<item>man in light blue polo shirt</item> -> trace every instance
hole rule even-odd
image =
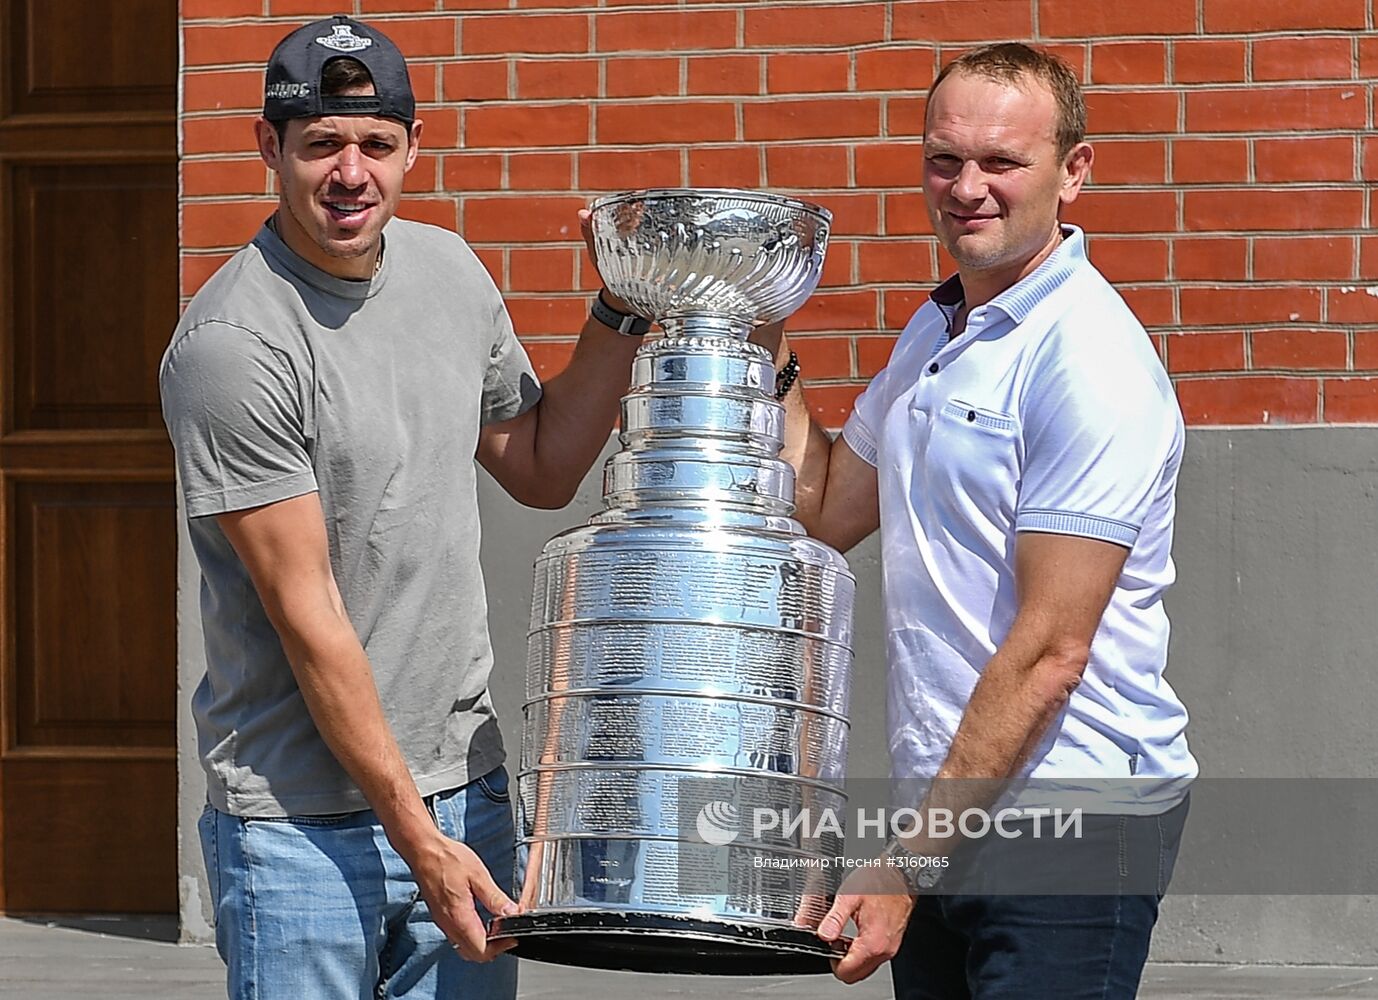
[[[835,443],[812,421],[797,389],[787,396],[787,455],[799,471],[799,515],[813,534],[844,550],[881,528],[889,676],[888,731],[894,780],[932,785],[920,808],[989,809],[1010,786],[1094,790],[1111,822],[1091,826],[1111,838],[1109,856],[1150,845],[1155,884],[1077,895],[944,894],[940,867],[916,862],[957,858],[972,847],[922,832],[886,845],[886,868],[849,879],[818,932],[835,940],[850,917],[860,932],[836,975],[853,983],[891,959],[897,998],[1133,998],[1184,821],[1186,789],[1198,771],[1185,740],[1186,711],[1163,677],[1169,629],[1161,598],[1175,576],[1169,549],[1184,428],[1171,385],[1139,321],[1088,260],[1084,235],[1058,216],[1080,193],[1093,159],[1079,84],[1063,63],[1023,45],[1001,44],[966,54],[943,71],[930,92],[924,140],[924,192],[935,234],[959,267],[912,319]]]

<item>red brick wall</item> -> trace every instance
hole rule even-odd
[[[409,56],[426,133],[402,214],[457,229],[474,245],[505,292],[517,328],[544,374],[562,366],[597,282],[581,253],[574,210],[597,194],[638,186],[711,185],[765,187],[820,201],[837,215],[823,289],[790,323],[815,410],[828,425],[839,426],[857,392],[885,361],[895,334],[938,276],[951,268],[930,235],[918,192],[924,92],[941,62],[986,39],[1032,39],[1066,57],[1086,82],[1096,161],[1092,184],[1069,216],[1093,231],[1092,257],[1138,311],[1173,374],[1189,424],[1336,423],[1378,421],[1378,239],[1365,229],[1377,214],[1367,182],[1378,179],[1378,139],[1371,136],[1378,49],[1372,0],[895,0],[891,2],[691,0],[183,0],[182,292],[188,296],[256,227],[272,206],[271,178],[252,151],[251,119],[261,100],[262,64],[275,41],[298,23],[341,10],[379,22]]]

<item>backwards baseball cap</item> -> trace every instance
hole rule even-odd
[[[287,35],[274,50],[267,64],[263,115],[269,122],[281,122],[296,118],[330,115],[370,115],[395,119],[409,125],[415,118],[415,101],[403,55],[393,42],[378,30],[340,15],[309,24]],[[341,57],[353,58],[365,66],[372,77],[375,94],[370,96],[321,95],[321,75],[327,64]]]

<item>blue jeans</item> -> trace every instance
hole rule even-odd
[[[1088,872],[1087,884],[1097,884],[1096,894],[1073,895],[960,894],[919,897],[900,948],[891,963],[895,1000],[1132,1000],[1136,996],[1160,902],[1175,863],[1188,806],[1185,802],[1161,816],[1107,818],[1099,826],[1101,842],[1074,857],[1080,862],[1104,868],[1103,878]],[[1019,865],[1022,856],[1015,853],[1006,864]]]
[[[229,1000],[381,1000],[385,998],[468,1000],[512,1000],[516,995],[517,961],[509,954],[483,965],[462,960],[432,920],[405,861],[390,846],[372,810],[341,815],[262,819],[228,815],[208,806],[198,825],[215,908],[217,949],[227,965]],[[460,788],[433,796],[426,801],[442,833],[464,842],[482,858],[500,887],[511,896],[515,842],[506,771],[502,767]],[[491,915],[479,907],[485,923]]]

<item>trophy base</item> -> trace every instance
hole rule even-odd
[[[599,912],[558,912],[495,918],[490,927],[490,938],[516,938],[519,942],[513,953],[516,957],[562,965],[609,970],[674,974],[748,976],[830,974],[831,960],[844,956],[847,946],[840,941],[830,945],[804,928],[775,927],[652,913]]]

